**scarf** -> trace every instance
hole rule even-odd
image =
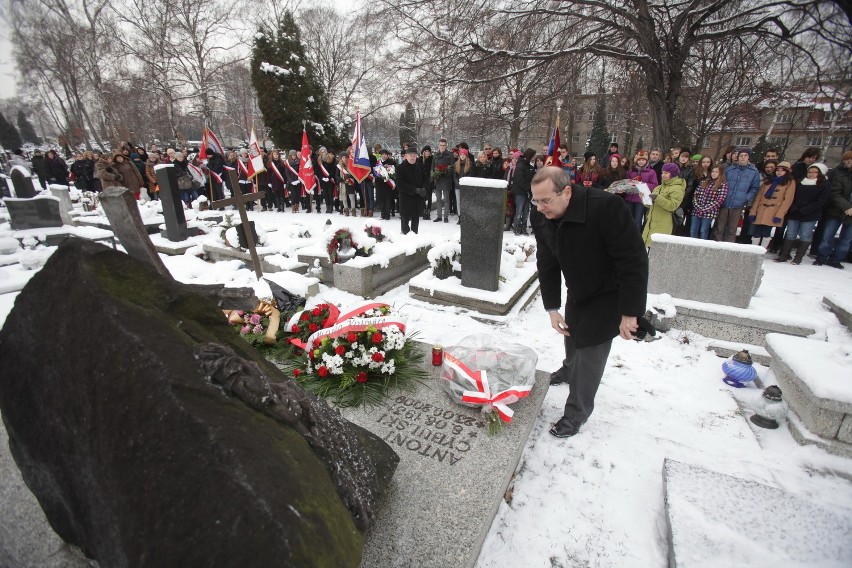
[[[812,179],[806,178],[799,182],[800,185],[811,186],[815,186],[817,183],[817,179]]]
[[[766,198],[772,198],[773,195],[778,185],[784,180],[786,176],[774,176],[772,181],[764,196]]]

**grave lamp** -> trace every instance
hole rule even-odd
[[[746,386],[745,383],[752,381],[757,377],[757,372],[753,365],[753,361],[748,350],[742,350],[725,361],[722,365],[722,369],[725,374],[723,381],[728,385],[737,388],[742,388]]]
[[[775,385],[771,385],[764,390],[762,395],[755,406],[756,413],[750,417],[751,422],[762,428],[771,429],[777,429],[779,425],[778,421],[786,418],[788,411],[788,404],[783,400],[781,389]]]

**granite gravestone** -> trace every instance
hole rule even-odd
[[[69,212],[73,210],[73,205],[69,193],[69,187],[55,184],[51,184],[49,187],[50,193],[60,201],[60,206],[59,210],[64,224],[71,224],[72,222]]]
[[[497,291],[499,284],[500,265],[502,252],[503,226],[506,202],[507,181],[468,177],[463,177],[459,182],[461,187],[460,191],[461,257],[461,285],[489,291]]]
[[[365,408],[346,408],[341,410],[344,417],[372,432],[387,443],[399,454],[400,463],[384,498],[375,524],[367,536],[361,568],[418,568],[473,567],[515,470],[549,387],[549,374],[536,371],[536,383],[528,397],[511,405],[514,415],[498,434],[490,436],[480,409],[457,404],[444,391],[440,383],[441,367],[431,366],[431,345],[417,343],[431,377],[412,392],[397,391],[378,406]]]
[[[51,196],[43,195],[29,198],[9,198],[3,199],[9,213],[11,229],[15,230],[38,229],[56,227],[64,225],[60,211],[60,202],[58,198]]]
[[[113,187],[103,191],[100,198],[102,206],[118,239],[129,255],[142,262],[162,276],[171,278],[170,273],[160,258],[148,236],[140,215],[133,192],[127,188],[119,187]]]
[[[165,220],[166,232],[165,237],[172,242],[179,242],[187,239],[189,235],[184,210],[184,205],[180,195],[174,164],[160,164],[154,167],[159,188],[160,198],[162,202],[163,215]]]
[[[23,289],[0,334],[0,359],[5,363],[0,382],[0,406],[11,453],[55,532],[104,566],[358,566],[365,534],[376,517],[377,499],[395,470],[397,455],[376,436],[343,420],[337,413],[268,363],[232,329],[217,306],[126,255],[83,240],[67,240]],[[98,342],[67,342],[71,335],[98,338]]]
[[[34,187],[32,178],[22,167],[13,167],[10,173],[10,177],[14,188],[15,196],[19,198],[28,198],[35,197],[37,193]]]

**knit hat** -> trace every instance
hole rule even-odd
[[[621,156],[619,153],[613,153],[612,155],[611,153],[609,160],[612,161],[610,160],[614,157],[618,159],[620,162]]]
[[[698,162],[704,157],[700,154],[696,154],[691,157],[692,162],[693,161]]]
[[[459,154],[462,155],[469,155],[469,153],[468,149],[464,148],[460,148],[459,150]]]
[[[428,145],[424,145],[421,150],[421,153],[425,151],[433,152],[430,146]]]
[[[819,170],[823,176],[826,176],[828,172],[828,169],[826,165],[822,163],[815,163],[808,167],[808,170],[812,169],[810,168],[815,168]]]
[[[666,163],[662,166],[662,172],[668,172],[672,177],[676,177],[680,175],[680,168],[675,164],[670,162]]]
[[[596,155],[595,153],[590,151],[591,152],[588,152],[584,153],[584,160],[588,161],[591,157],[596,157]]]
[[[405,149],[404,153],[406,154],[410,154],[412,153],[417,154],[417,149],[413,146],[409,146]]]
[[[649,154],[647,151],[641,150],[637,151],[635,156],[634,161],[636,160],[643,159],[647,161],[649,158]]]
[[[752,152],[751,148],[747,147],[743,147],[743,148],[738,149],[738,153],[741,154],[745,153],[746,154],[751,158]]]
[[[522,153],[519,151],[516,150],[511,153],[511,157],[514,159],[519,159],[522,157]]]

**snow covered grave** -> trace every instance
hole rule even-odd
[[[747,308],[761,284],[763,257],[766,250],[761,246],[724,243],[655,233],[652,237],[653,243],[649,255],[649,274],[648,291],[655,294],[666,293],[674,297],[698,302],[743,308]]]
[[[831,343],[770,333],[767,337],[767,345],[773,359],[770,367],[794,415],[788,418],[790,431],[800,444],[816,444],[832,453],[852,458],[852,355],[852,346]]]
[[[361,564],[361,568],[383,568],[393,566],[416,566],[420,568],[473,568],[496,514],[504,499],[549,387],[549,373],[537,370],[535,384],[529,396],[512,404],[513,416],[497,435],[489,435],[480,410],[455,403],[441,387],[442,366],[431,366],[431,344],[417,342],[424,355],[423,365],[429,368],[430,379],[412,392],[399,391],[375,407],[341,409],[344,417],[379,436],[393,448],[400,460],[375,524],[368,533]]]
[[[666,458],[663,468],[667,524],[669,535],[669,567],[674,568],[712,568],[723,566],[849,566],[852,561],[852,513],[847,509],[819,505],[788,493],[783,490]],[[761,533],[761,527],[769,530]]]

